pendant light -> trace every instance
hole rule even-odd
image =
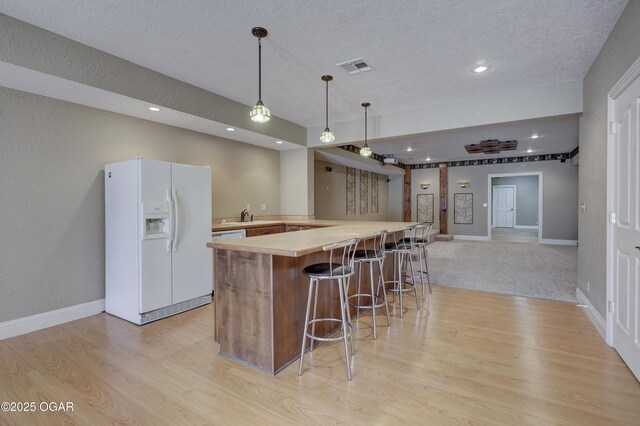
[[[364,144],[362,148],[360,149],[359,154],[365,157],[369,157],[372,155],[372,151],[370,147],[368,146],[367,141],[367,109],[371,104],[367,102],[361,104],[361,106],[365,108],[365,135]]]
[[[328,83],[334,78],[330,75],[322,75],[321,79],[326,82],[326,94],[325,113],[326,123],[324,131],[321,133],[320,140],[323,143],[331,143],[335,141],[335,136],[330,130],[328,124]]]
[[[258,38],[259,54],[259,98],[257,103],[251,110],[249,115],[252,121],[259,123],[265,123],[269,121],[271,117],[270,111],[263,103],[261,97],[261,39],[267,36],[268,32],[265,28],[259,27],[255,27],[251,30],[253,35]]]

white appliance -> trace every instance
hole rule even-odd
[[[206,246],[211,237],[211,168],[136,158],[132,160],[105,165],[106,311],[136,324],[143,324],[197,307],[211,302],[212,284],[212,253]]]
[[[246,229],[239,229],[241,230],[217,231],[212,232],[211,241],[213,242],[218,241],[238,239],[246,238]]]

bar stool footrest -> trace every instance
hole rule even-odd
[[[385,284],[390,283],[388,284],[393,284],[395,285],[391,288],[387,288],[387,291],[390,292],[398,293],[399,291],[406,292],[411,291],[414,289],[414,285],[412,282],[408,282],[404,281],[401,283],[403,284],[402,289],[399,290],[395,287],[396,281],[385,281]],[[404,286],[407,285],[409,286]]]
[[[372,305],[371,304],[363,305],[359,305],[355,303],[349,303],[349,306],[354,307],[360,309],[372,309]],[[348,297],[348,299],[354,298],[357,297],[367,297],[371,298],[373,296],[370,294],[366,293],[362,293],[360,294],[354,294]],[[375,305],[376,308],[384,307],[385,305],[383,296],[376,295],[375,298],[383,301]]]
[[[312,335],[311,333],[305,332],[306,336],[311,339],[318,341],[324,341],[322,342],[331,341],[336,341],[343,340],[345,334],[335,337],[323,337]],[[334,322],[338,323],[342,326],[342,320],[333,318],[318,318],[320,319],[310,320],[309,325],[320,322]],[[350,323],[346,323],[349,329],[347,333],[347,338],[351,335],[353,331],[353,325]]]

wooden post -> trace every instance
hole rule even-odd
[[[411,222],[411,165],[405,165],[404,186],[404,222]]]
[[[447,234],[447,185],[448,187],[447,178],[447,166],[445,162],[441,162],[439,165],[440,175],[440,212],[439,216],[440,226],[440,234]]]

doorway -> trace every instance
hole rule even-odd
[[[488,175],[488,203],[489,209],[487,228],[488,239],[494,241],[535,242],[539,243],[542,239],[543,224],[542,219],[542,176],[542,172],[526,172],[522,173],[514,173],[492,174]]]

